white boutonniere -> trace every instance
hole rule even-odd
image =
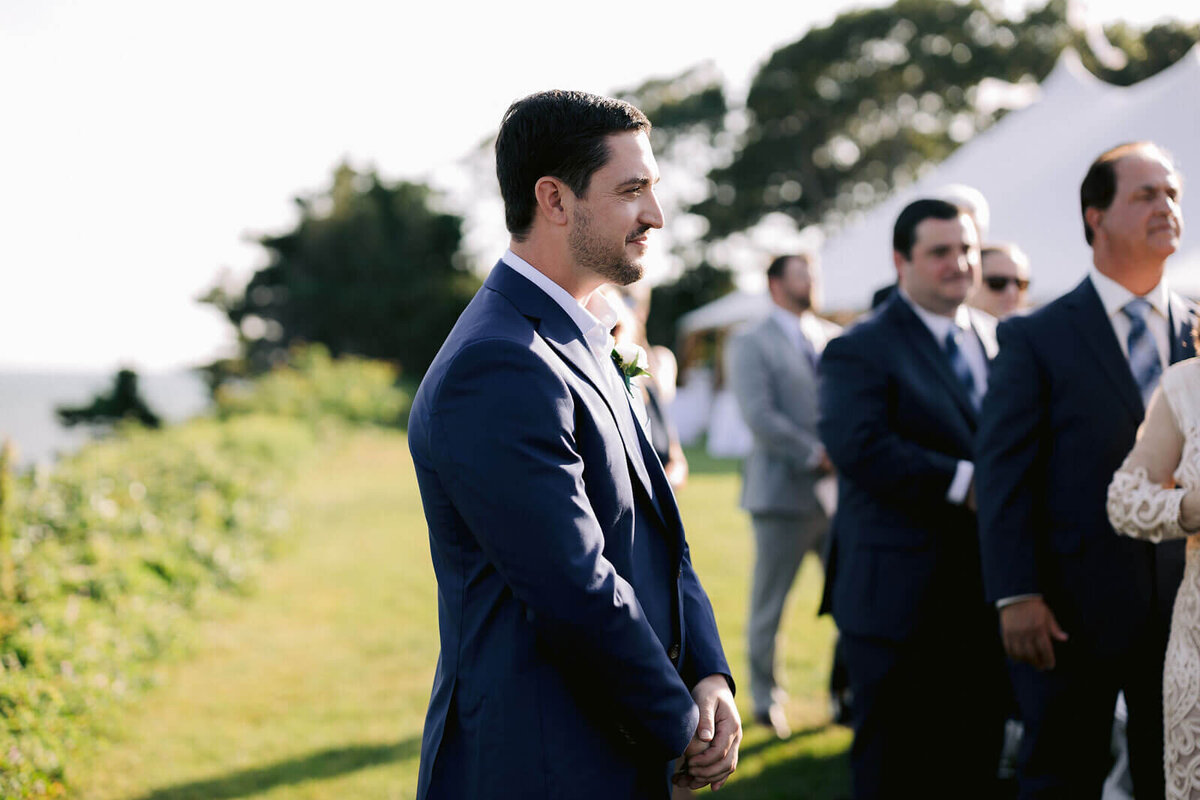
[[[647,368],[648,364],[646,352],[642,347],[632,343],[616,343],[612,349],[611,356],[621,375],[627,392],[632,396],[633,390],[633,379],[643,376],[650,376],[651,374]]]

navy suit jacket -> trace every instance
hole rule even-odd
[[[660,463],[633,417],[613,412],[626,399],[598,371],[616,367],[596,360],[572,319],[545,293],[501,261],[464,312],[429,369],[415,397],[409,425],[409,441],[426,515],[438,593],[441,648],[422,743],[417,798],[668,797],[667,763],[682,754],[699,720],[689,689],[708,674],[729,674],[710,603],[693,571],[678,510]]]
[[[1101,652],[1120,653],[1155,613],[1167,620],[1182,573],[1183,541],[1155,545],[1115,534],[1106,517],[1106,492],[1113,475],[1132,447],[1145,412],[1139,391],[1092,280],[1086,279],[1073,290],[1028,317],[1015,317],[999,325],[1000,354],[994,365],[982,412],[976,478],[985,584],[990,601],[1030,593],[1042,593],[1062,628],[1077,642]],[[1177,295],[1170,294],[1171,362],[1192,356],[1193,307]]]
[[[905,300],[896,293],[879,310],[827,345],[820,363],[821,438],[839,473],[839,501],[832,525],[823,610],[830,610],[842,632],[899,642],[933,626],[976,616],[984,605],[973,512],[946,500],[959,460],[972,461],[977,413],[938,342]],[[972,325],[989,358],[995,353],[994,319],[973,311]]]

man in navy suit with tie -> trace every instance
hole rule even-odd
[[[999,329],[1001,348],[983,410],[978,443],[978,488],[983,566],[988,598],[998,605],[1013,686],[1025,727],[1017,771],[1021,798],[1099,798],[1108,768],[1113,708],[1119,689],[1125,693],[1130,766],[1137,798],[1163,798],[1162,671],[1172,603],[1182,575],[1183,541],[1155,544],[1115,535],[1105,512],[1107,485],[1133,444],[1146,402],[1167,364],[1192,356],[1193,308],[1164,284],[1164,266],[1179,244],[1181,181],[1170,158],[1151,142],[1118,146],[1096,158],[1079,190],[1085,236],[1093,251],[1093,266],[1078,287],[1032,315],[1004,322]]]
[[[979,402],[988,385],[988,361],[995,354],[994,319],[964,305],[979,276],[979,247],[974,223],[962,209],[940,200],[917,200],[899,213],[892,242],[900,289],[872,315],[826,346],[821,363],[821,438],[839,474],[839,502],[832,526],[825,601],[838,626],[853,699],[851,765],[855,798],[985,798],[995,796],[1004,722],[1005,678],[994,613],[985,602],[980,574],[973,489],[974,439]]]
[[[658,177],[645,116],[630,104],[577,92],[550,91],[519,100],[507,110],[496,143],[497,169],[512,244],[446,339],[416,394],[410,419],[409,440],[428,525],[438,592],[441,649],[422,741],[417,798],[662,798],[671,794],[670,763],[676,760],[676,785],[721,787],[736,766],[741,727],[711,605],[694,572],[673,493],[646,434],[633,360],[618,357],[610,331],[618,317],[598,288],[607,283],[626,285],[642,277],[648,232],[664,223],[654,190]]]

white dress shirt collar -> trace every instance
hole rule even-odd
[[[619,318],[618,314],[602,291],[592,292],[586,307],[578,302],[573,296],[539,270],[510,250],[506,250],[502,258],[507,265],[532,282],[558,304],[568,315],[580,331],[592,352],[603,365],[610,356],[614,343],[611,333]]]
[[[789,341],[794,347],[801,348],[800,338],[801,334],[800,317],[785,309],[777,305],[773,305],[771,313],[771,317],[784,332]]]
[[[1093,263],[1089,268],[1088,273],[1094,287],[1104,307],[1106,314],[1111,318],[1120,313],[1126,304],[1137,296],[1116,281],[1100,272]],[[1155,287],[1143,296],[1163,319],[1169,319],[1169,293],[1165,275]]]
[[[820,318],[810,310],[805,310],[799,316],[777,305],[773,305],[770,315],[784,331],[789,340],[796,348],[805,349],[800,340],[801,334],[807,339],[809,344],[818,355],[822,352],[829,336]]]
[[[956,341],[973,377],[977,397],[981,397],[987,392],[988,370],[987,355],[979,338],[974,332],[971,320],[971,313],[966,304],[958,305],[954,318],[935,314],[923,308],[910,298],[903,289],[897,289],[901,299],[909,305],[933,336],[939,349],[945,351],[947,337],[953,331],[968,332],[972,335],[956,337]]]
[[[972,329],[970,314],[966,304],[960,304],[957,309],[953,318],[933,313],[925,309],[915,302],[902,288],[898,288],[899,295],[913,310],[933,335],[939,346],[943,346],[947,335],[956,327],[961,330],[968,331]]]
[[[1127,315],[1122,313],[1124,306],[1137,296],[1122,285],[1102,273],[1092,264],[1088,274],[1099,297],[1125,357],[1129,356],[1128,339],[1131,329],[1131,323]],[[1171,332],[1169,322],[1169,292],[1165,276],[1156,286],[1143,296],[1155,313],[1148,314],[1145,321],[1155,343],[1162,365],[1170,364],[1171,353]]]

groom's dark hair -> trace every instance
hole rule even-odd
[[[605,139],[610,134],[629,131],[649,131],[652,125],[641,111],[627,102],[577,91],[551,90],[534,94],[514,102],[504,114],[495,145],[497,175],[504,203],[507,229],[517,241],[523,241],[532,224],[536,202],[534,189],[539,178],[550,176],[560,179],[579,197],[586,194],[592,174],[606,163],[609,154]]]

